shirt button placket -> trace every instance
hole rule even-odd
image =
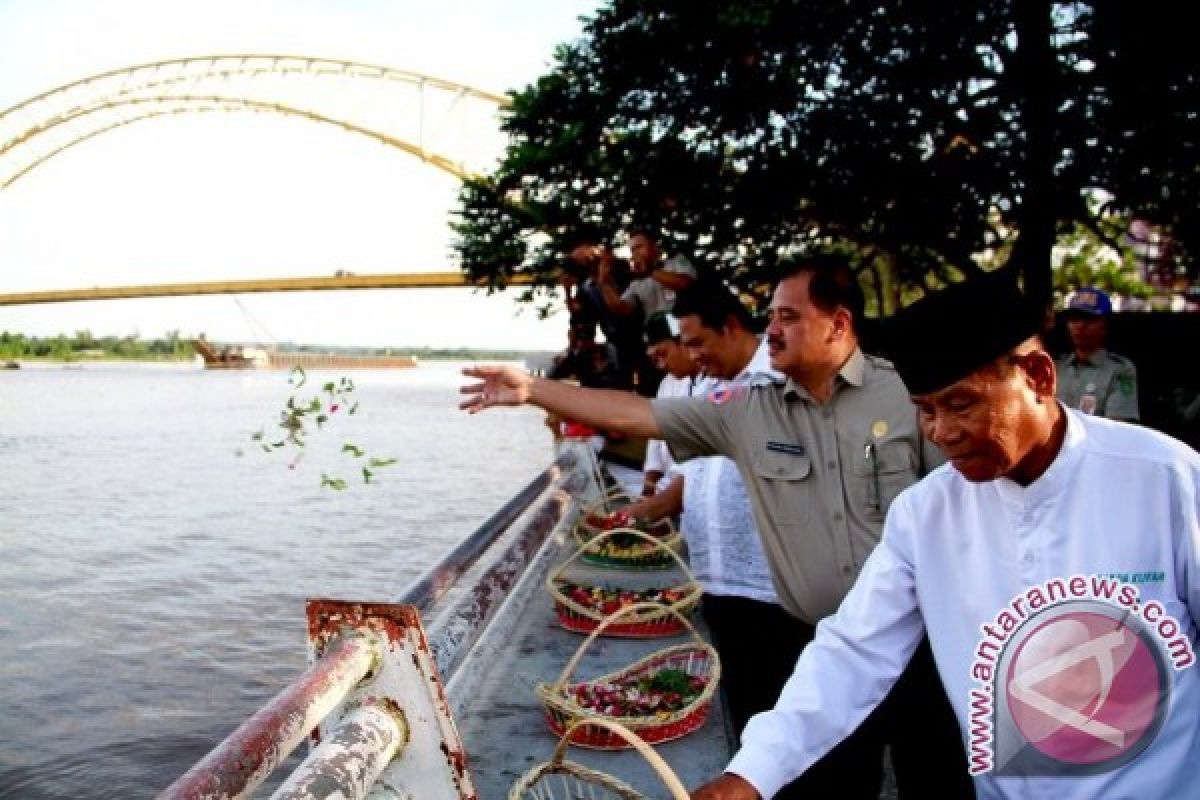
[[[1018,539],[1020,554],[1020,567],[1023,578],[1027,583],[1035,583],[1037,562],[1034,515],[1031,509],[1026,507],[1020,510],[1018,520]]]

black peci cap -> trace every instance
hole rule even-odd
[[[945,388],[998,358],[1040,331],[1040,316],[1019,289],[1010,270],[1001,270],[969,279],[929,294],[885,322],[883,330],[888,352],[910,394],[925,394]]]

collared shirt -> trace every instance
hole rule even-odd
[[[744,484],[733,461],[722,456],[693,459],[673,467],[670,473],[684,477],[684,495],[680,526],[688,546],[688,564],[706,594],[743,597],[761,602],[778,603],[770,572]],[[742,371],[730,381],[717,381],[710,385],[711,389],[748,384],[760,375],[782,382],[783,376],[771,369],[769,355],[765,342],[761,342],[751,360]]]
[[[1194,661],[1200,598],[1200,455],[1175,440],[1139,427],[1069,412],[1064,448],[1042,476],[1025,488],[1006,479],[971,484],[947,464],[898,497],[889,513],[883,540],[837,614],[822,623],[773,709],[750,720],[729,770],[747,778],[767,799],[849,733],[884,696],[927,631],[940,675],[967,741],[967,753],[980,799],[1200,798],[1200,681]],[[1089,768],[1110,758],[1109,769]],[[1063,766],[1063,757],[1085,766]]]
[[[703,378],[698,379],[691,376],[679,378],[667,373],[662,379],[656,394],[657,398],[688,397],[697,391],[702,391],[707,384]],[[675,462],[664,442],[655,438],[647,441],[643,472],[657,471],[665,476]]]
[[[719,453],[734,459],[746,485],[781,605],[793,615],[812,624],[835,610],[879,540],[885,513],[895,495],[921,477],[929,454],[922,445],[915,409],[901,380],[888,362],[855,351],[837,376],[831,400],[820,405],[793,379],[777,385],[768,378],[757,379],[749,386],[715,390],[707,399],[652,400],[652,410],[662,434],[678,460]]]
[[[1129,359],[1101,348],[1084,360],[1072,352],[1057,359],[1057,397],[1068,407],[1099,416],[1132,421],[1139,421],[1136,369]]]

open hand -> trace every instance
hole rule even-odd
[[[473,414],[492,406],[501,405],[513,406],[520,405],[528,400],[533,379],[527,372],[510,366],[476,366],[463,369],[463,375],[481,379],[480,383],[463,386],[459,391],[467,397],[458,407]]]

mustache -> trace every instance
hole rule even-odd
[[[768,336],[766,340],[768,347],[783,347],[783,342],[781,338],[773,336]]]

